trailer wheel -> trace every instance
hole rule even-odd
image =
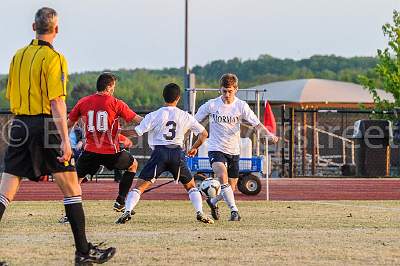
[[[194,179],[196,187],[200,190],[200,186],[203,181],[204,180],[208,177],[202,173],[197,173],[195,174],[194,175]]]
[[[261,191],[261,187],[262,187],[260,179],[256,176],[252,174],[244,174],[239,177],[238,184],[238,190],[244,194],[247,195],[256,195]]]

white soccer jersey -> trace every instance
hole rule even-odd
[[[210,100],[200,107],[195,116],[196,120],[200,122],[209,116],[210,134],[208,141],[208,151],[218,151],[232,155],[240,155],[240,124],[244,119],[253,126],[256,126],[261,123],[257,117],[246,102],[235,97],[233,103],[229,104],[224,103],[221,97]]]
[[[168,106],[159,109],[146,115],[139,125],[135,127],[135,130],[140,137],[146,132],[149,132],[148,140],[149,145],[153,150],[155,145],[178,145],[183,147],[184,137],[185,133],[190,130],[196,135],[205,130],[205,128],[190,114],[176,107]]]

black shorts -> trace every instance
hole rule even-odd
[[[239,155],[232,155],[217,151],[209,151],[208,154],[210,162],[211,167],[213,162],[220,162],[224,163],[227,168],[228,176],[230,178],[238,178],[239,176]]]
[[[172,174],[175,179],[178,177],[178,172],[180,171],[179,177],[179,181],[183,184],[189,183],[192,179],[192,175],[187,165],[184,151],[180,147],[176,148],[169,148],[165,146],[155,146],[155,148],[151,155],[151,158],[147,162],[141,172],[139,178],[144,180],[153,182],[154,179],[159,177],[162,172],[168,171]]]
[[[46,175],[61,172],[66,172],[75,171],[75,168],[71,162],[67,167],[56,159],[62,154],[60,148],[61,140],[51,115],[19,115],[14,118],[12,122],[9,138],[9,144],[7,148],[4,161],[5,163],[5,168],[4,172],[13,175],[21,177],[26,177],[33,181],[39,181],[40,177]]]
[[[77,172],[79,178],[83,178],[87,175],[94,176],[102,164],[104,166],[110,170],[118,169],[119,170],[127,170],[131,166],[135,159],[130,153],[125,150],[123,150],[114,154],[103,154],[95,153],[87,151],[83,151],[81,155],[80,155],[76,164],[76,168]]]

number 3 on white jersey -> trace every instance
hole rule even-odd
[[[105,111],[100,111],[96,112],[96,127],[95,129],[94,122],[94,112],[93,110],[89,110],[87,114],[88,118],[88,122],[87,129],[89,132],[93,132],[96,130],[100,132],[106,132],[108,129],[108,113]]]

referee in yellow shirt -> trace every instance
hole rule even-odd
[[[75,256],[75,265],[95,263],[102,263],[110,259],[115,253],[115,248],[101,249],[87,242],[85,230],[85,218],[82,206],[81,190],[74,166],[70,164],[72,152],[68,136],[66,104],[65,103],[67,75],[67,62],[63,55],[53,49],[52,44],[58,32],[58,16],[54,9],[44,7],[37,11],[33,25],[33,29],[36,33],[36,38],[27,46],[18,50],[12,59],[10,66],[6,95],[10,102],[10,107],[14,116],[10,134],[10,142],[5,155],[5,170],[1,177],[0,190],[0,221],[7,206],[13,199],[19,187],[22,177],[26,177],[33,181],[38,181],[40,176],[52,174],[64,195],[64,204],[74,237],[76,249]]]

